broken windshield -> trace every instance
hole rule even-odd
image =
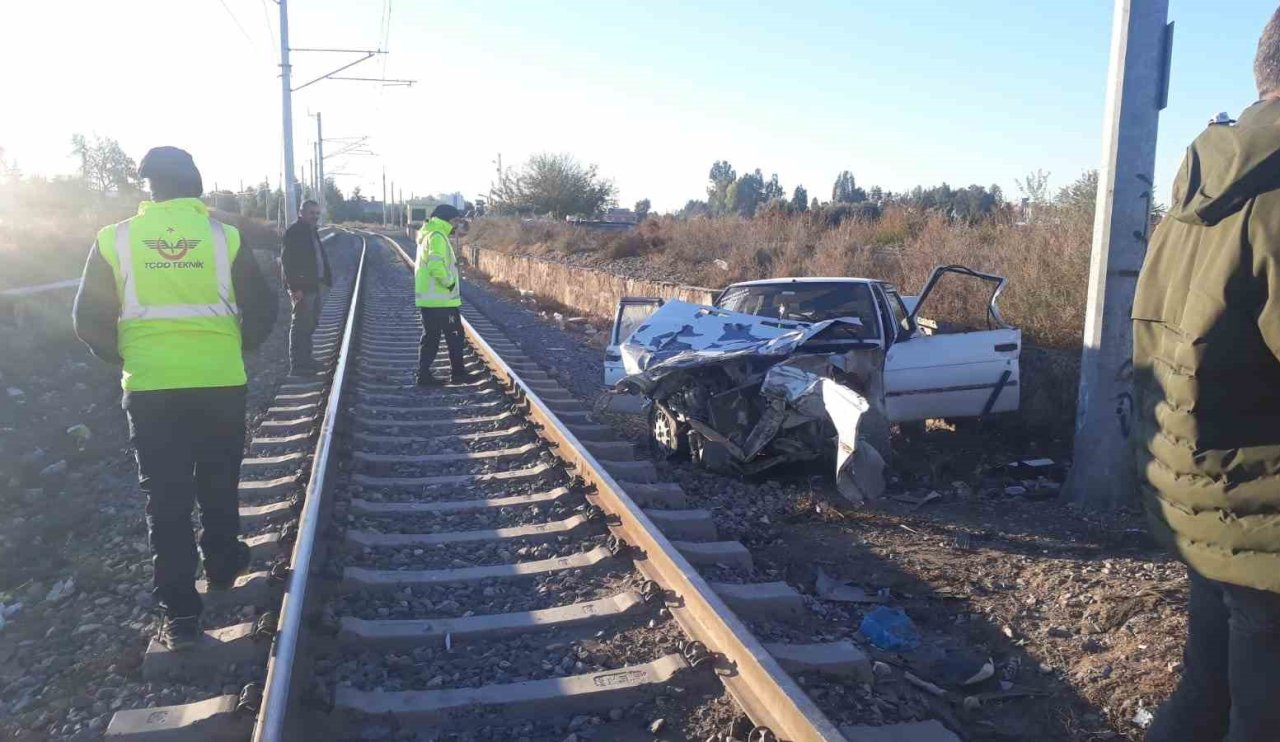
[[[842,331],[854,333],[858,339],[874,340],[879,338],[879,324],[871,292],[867,284],[848,282],[798,282],[781,284],[766,284],[729,287],[717,303],[717,307],[736,312],[793,321],[818,322],[839,318],[856,318],[860,323],[861,327],[845,326]]]

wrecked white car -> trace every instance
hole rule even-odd
[[[1003,322],[996,304],[1006,279],[958,266],[936,268],[918,297],[902,297],[889,283],[861,278],[772,279],[731,285],[709,306],[650,298],[626,298],[620,303],[606,356],[605,383],[619,393],[637,393],[646,399],[651,437],[656,448],[667,455],[687,454],[709,468],[753,474],[785,462],[835,455],[839,489],[855,501],[878,495],[888,424],[936,418],[976,418],[1017,409],[1019,402],[1019,355],[1022,333]],[[982,281],[987,290],[985,328],[943,333],[920,315],[942,280]]]

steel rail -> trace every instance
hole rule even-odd
[[[289,581],[280,606],[278,630],[269,660],[264,691],[252,738],[254,742],[283,742],[292,693],[292,681],[297,659],[297,649],[303,626],[303,616],[316,539],[318,535],[335,427],[339,419],[343,388],[347,373],[360,305],[361,286],[368,244],[367,238],[361,235],[362,245],[344,332],[312,461],[312,468],[298,525],[297,537],[292,553]]]
[[[716,672],[726,689],[755,725],[767,727],[780,739],[790,742],[842,742],[846,739],[715,592],[705,580],[558,417],[464,318],[463,327],[477,352],[496,375],[528,402],[528,416],[541,427],[539,434],[555,446],[557,455],[572,464],[579,476],[594,485],[601,508],[618,518],[619,523],[608,528],[636,550],[635,564],[641,573],[658,583],[674,600],[666,606],[683,629],[694,639],[703,643],[712,653],[717,653]],[[393,239],[377,234],[391,244],[410,270],[415,263]]]
[[[29,296],[56,290],[77,287],[80,282],[80,278],[73,278],[60,281],[37,285],[23,286],[0,290],[0,297],[7,298],[13,298]]]

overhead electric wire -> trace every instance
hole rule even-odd
[[[267,0],[261,0],[261,4],[264,14],[264,20],[267,30],[267,36],[269,53],[278,65],[279,62],[278,51],[275,51],[275,44],[272,43],[276,37],[276,33],[272,24],[271,18],[271,14],[266,4]]]
[[[240,32],[249,43],[256,48],[258,48],[258,44],[253,40],[239,21],[235,14],[226,3],[225,0],[217,0],[224,9]]]

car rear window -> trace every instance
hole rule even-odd
[[[839,318],[857,318],[863,325],[855,334],[860,339],[879,339],[879,328],[874,301],[869,286],[864,283],[840,282],[799,282],[794,283],[728,287],[717,303],[718,308],[759,316],[794,321],[817,322]]]

